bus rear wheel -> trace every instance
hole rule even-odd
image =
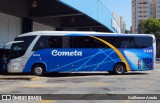
[[[45,66],[41,64],[37,64],[33,66],[32,73],[33,75],[42,76],[45,74]]]
[[[126,69],[125,65],[121,63],[117,64],[114,66],[114,73],[117,75],[121,75],[125,73]]]

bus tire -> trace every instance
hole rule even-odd
[[[42,64],[37,64],[33,66],[32,70],[32,74],[35,75],[40,76],[44,76],[45,72],[45,66]]]
[[[126,69],[125,65],[123,63],[119,63],[115,65],[114,68],[114,73],[117,75],[123,75],[125,73]]]

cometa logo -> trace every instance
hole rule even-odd
[[[72,51],[63,51],[53,50],[51,54],[54,56],[82,56],[82,51],[76,51],[78,50]]]

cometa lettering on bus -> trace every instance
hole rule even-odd
[[[78,50],[72,51],[63,51],[53,50],[52,53],[53,56],[82,56],[82,51],[76,51]]]

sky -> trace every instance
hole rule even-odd
[[[131,11],[132,13],[131,9],[132,5],[131,7],[131,0],[99,0],[104,3],[111,12],[114,12],[119,15],[123,17],[123,20],[126,24],[126,29],[129,30],[130,30],[131,24]]]

